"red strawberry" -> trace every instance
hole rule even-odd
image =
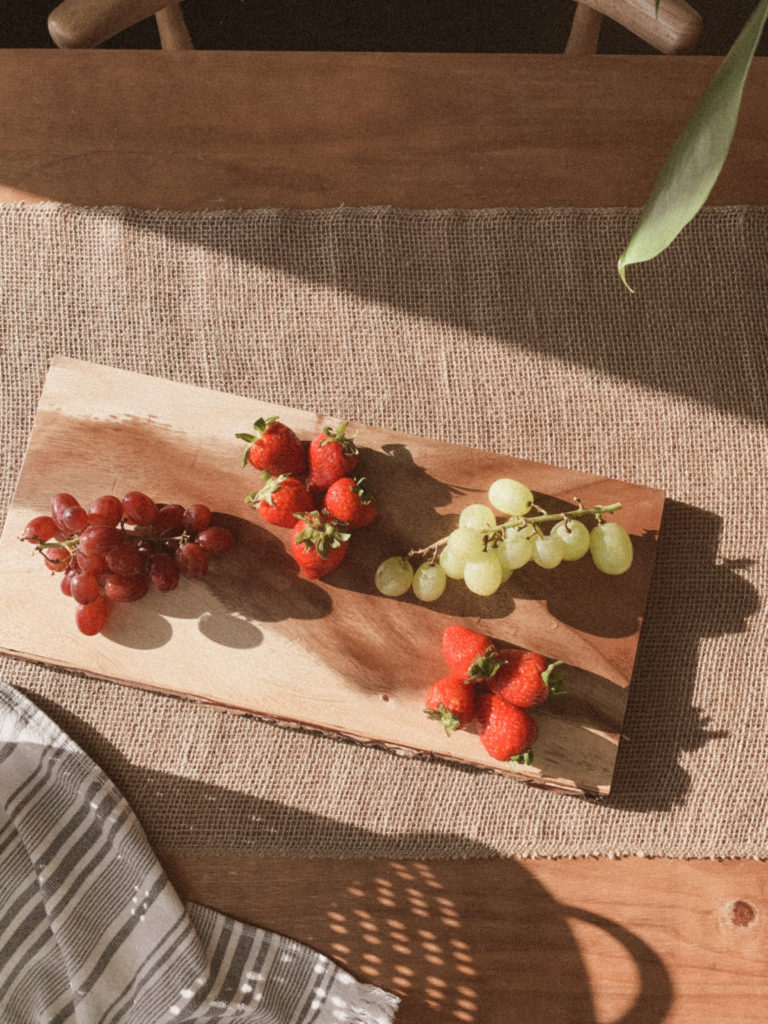
[[[265,482],[261,489],[247,496],[244,502],[257,508],[258,512],[266,521],[279,526],[290,528],[296,525],[296,517],[314,509],[314,502],[309,492],[302,482],[295,477],[284,474],[272,476],[268,473],[263,473]]]
[[[517,760],[530,764],[532,760],[532,746],[536,741],[538,733],[537,724],[528,712],[511,704],[493,692],[485,692],[478,695],[476,705],[476,715],[480,728],[480,739],[490,756],[499,761]]]
[[[449,675],[434,683],[427,692],[425,699],[425,713],[443,725],[447,735],[471,722],[474,716],[475,700],[475,688],[467,685],[455,676]]]
[[[333,482],[328,489],[325,495],[325,507],[331,516],[348,524],[350,528],[357,529],[368,525],[376,518],[377,510],[373,497],[364,483],[364,478],[355,479],[345,476]]]
[[[542,655],[534,652],[515,649],[505,649],[498,653],[503,662],[489,684],[490,689],[505,700],[519,707],[532,707],[542,704],[552,692],[562,692],[562,682],[558,674],[553,670],[563,662],[551,662]]]
[[[292,531],[290,550],[304,575],[313,579],[322,577],[338,566],[348,551],[350,534],[344,531],[341,524],[317,511],[311,511],[299,518]]]
[[[306,465],[306,454],[303,446],[296,434],[276,417],[266,419],[260,418],[253,425],[254,434],[239,433],[235,436],[247,442],[248,446],[243,457],[243,466],[249,463],[255,468],[274,475],[287,474],[299,476],[304,472]]]
[[[452,674],[464,680],[472,682],[490,678],[498,669],[500,662],[492,643],[488,637],[462,626],[455,625],[445,628],[442,639],[442,653]]]
[[[352,438],[345,437],[347,422],[343,422],[337,429],[327,426],[311,442],[309,448],[309,470],[307,485],[310,491],[324,492],[337,480],[351,474],[359,459],[359,452]]]

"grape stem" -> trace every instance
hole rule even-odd
[[[534,516],[514,516],[498,524],[495,528],[482,532],[484,549],[492,539],[501,539],[504,532],[510,528],[521,529],[529,524],[537,528],[540,524],[580,518],[593,514],[600,523],[604,514],[615,512],[621,508],[621,503],[617,502],[606,505],[598,505],[585,509],[578,499],[574,499],[577,507],[566,513],[550,514],[534,506],[541,514]],[[414,549],[408,552],[407,558],[429,555],[434,559],[440,548],[447,543],[450,536],[446,536],[421,549]]]
[[[44,555],[45,549],[52,548],[65,548],[71,552],[75,550],[78,541],[77,537],[71,537],[60,540],[52,540],[45,542],[40,541],[35,544],[35,550],[42,552]]]

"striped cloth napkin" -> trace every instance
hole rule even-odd
[[[124,798],[98,767],[43,713],[14,688],[0,681],[0,1021],[4,1024],[146,1024],[235,1021],[254,1024],[389,1024],[399,1003],[395,996],[356,980],[323,955],[288,938],[241,923],[178,897],[148,844],[144,832]]]

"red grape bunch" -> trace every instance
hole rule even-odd
[[[151,584],[159,591],[174,591],[181,576],[194,580],[203,578],[208,570],[208,560],[228,550],[235,541],[229,529],[212,524],[212,510],[205,505],[158,504],[140,491],[131,491],[121,499],[113,495],[104,495],[95,499],[87,510],[70,493],[57,493],[50,501],[50,514],[34,517],[24,528],[21,539],[33,543],[51,571],[61,573],[61,591],[76,601],[75,621],[78,628],[84,635],[94,635],[102,631],[108,620],[112,604],[136,601],[146,595]]]

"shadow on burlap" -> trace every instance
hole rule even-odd
[[[768,854],[765,780],[766,562],[766,275],[764,255],[768,210],[734,208],[706,210],[660,260],[633,270],[634,296],[620,284],[614,264],[636,218],[635,210],[405,211],[392,210],[266,211],[191,214],[50,206],[0,207],[1,271],[3,509],[7,509],[51,357],[62,354],[305,409],[660,488],[668,497],[611,797],[600,803],[531,789],[498,775],[401,754],[11,659],[3,659],[3,678],[29,695],[104,768],[129,799],[158,851],[216,850],[279,856],[579,856],[764,857]]]

